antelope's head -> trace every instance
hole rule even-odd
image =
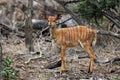
[[[57,25],[56,22],[56,17],[54,16],[49,16],[48,19],[48,24],[51,29],[55,29]]]
[[[59,18],[60,20],[62,16],[60,15],[62,14],[60,14],[53,16],[49,16],[47,17],[48,21],[48,26],[49,24],[50,28],[55,29],[57,26],[56,20],[57,21]]]
[[[55,16],[49,16],[47,17],[49,29],[50,29],[50,34],[53,39],[55,36],[55,32],[57,27],[57,23],[56,20],[60,19],[61,15],[57,15]]]

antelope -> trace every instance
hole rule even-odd
[[[66,71],[65,60],[65,51],[67,47],[74,47],[80,45],[86,50],[90,57],[90,61],[88,73],[92,73],[93,69],[94,59],[94,52],[92,48],[92,45],[95,44],[97,35],[96,32],[96,30],[89,28],[85,26],[75,26],[67,28],[56,28],[57,24],[56,25],[56,20],[57,20],[59,16],[48,16],[48,24],[50,28],[50,32],[51,36],[61,48],[61,64],[60,73],[64,71]]]

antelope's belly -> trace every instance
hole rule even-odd
[[[68,41],[66,43],[67,48],[68,47],[74,47],[80,45],[78,44],[80,43],[76,42],[72,41],[74,42]]]

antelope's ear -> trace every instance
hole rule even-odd
[[[42,15],[41,13],[42,19],[48,19],[48,15],[46,13],[42,13]]]
[[[57,20],[62,18],[62,14],[57,14],[56,16],[56,20]]]

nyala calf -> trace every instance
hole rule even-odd
[[[93,44],[95,44],[97,35],[96,32],[96,30],[89,28],[85,26],[75,26],[67,28],[55,28],[57,27],[56,20],[57,20],[59,16],[49,16],[47,17],[48,19],[48,23],[50,27],[50,33],[52,38],[55,39],[57,46],[58,44],[61,48],[61,67],[60,72],[66,71],[65,62],[65,51],[67,47],[74,47],[80,45],[85,48],[85,49],[89,55],[90,57],[90,61],[89,68],[88,72],[91,73],[92,73],[93,69],[94,59],[94,52],[91,46]]]

